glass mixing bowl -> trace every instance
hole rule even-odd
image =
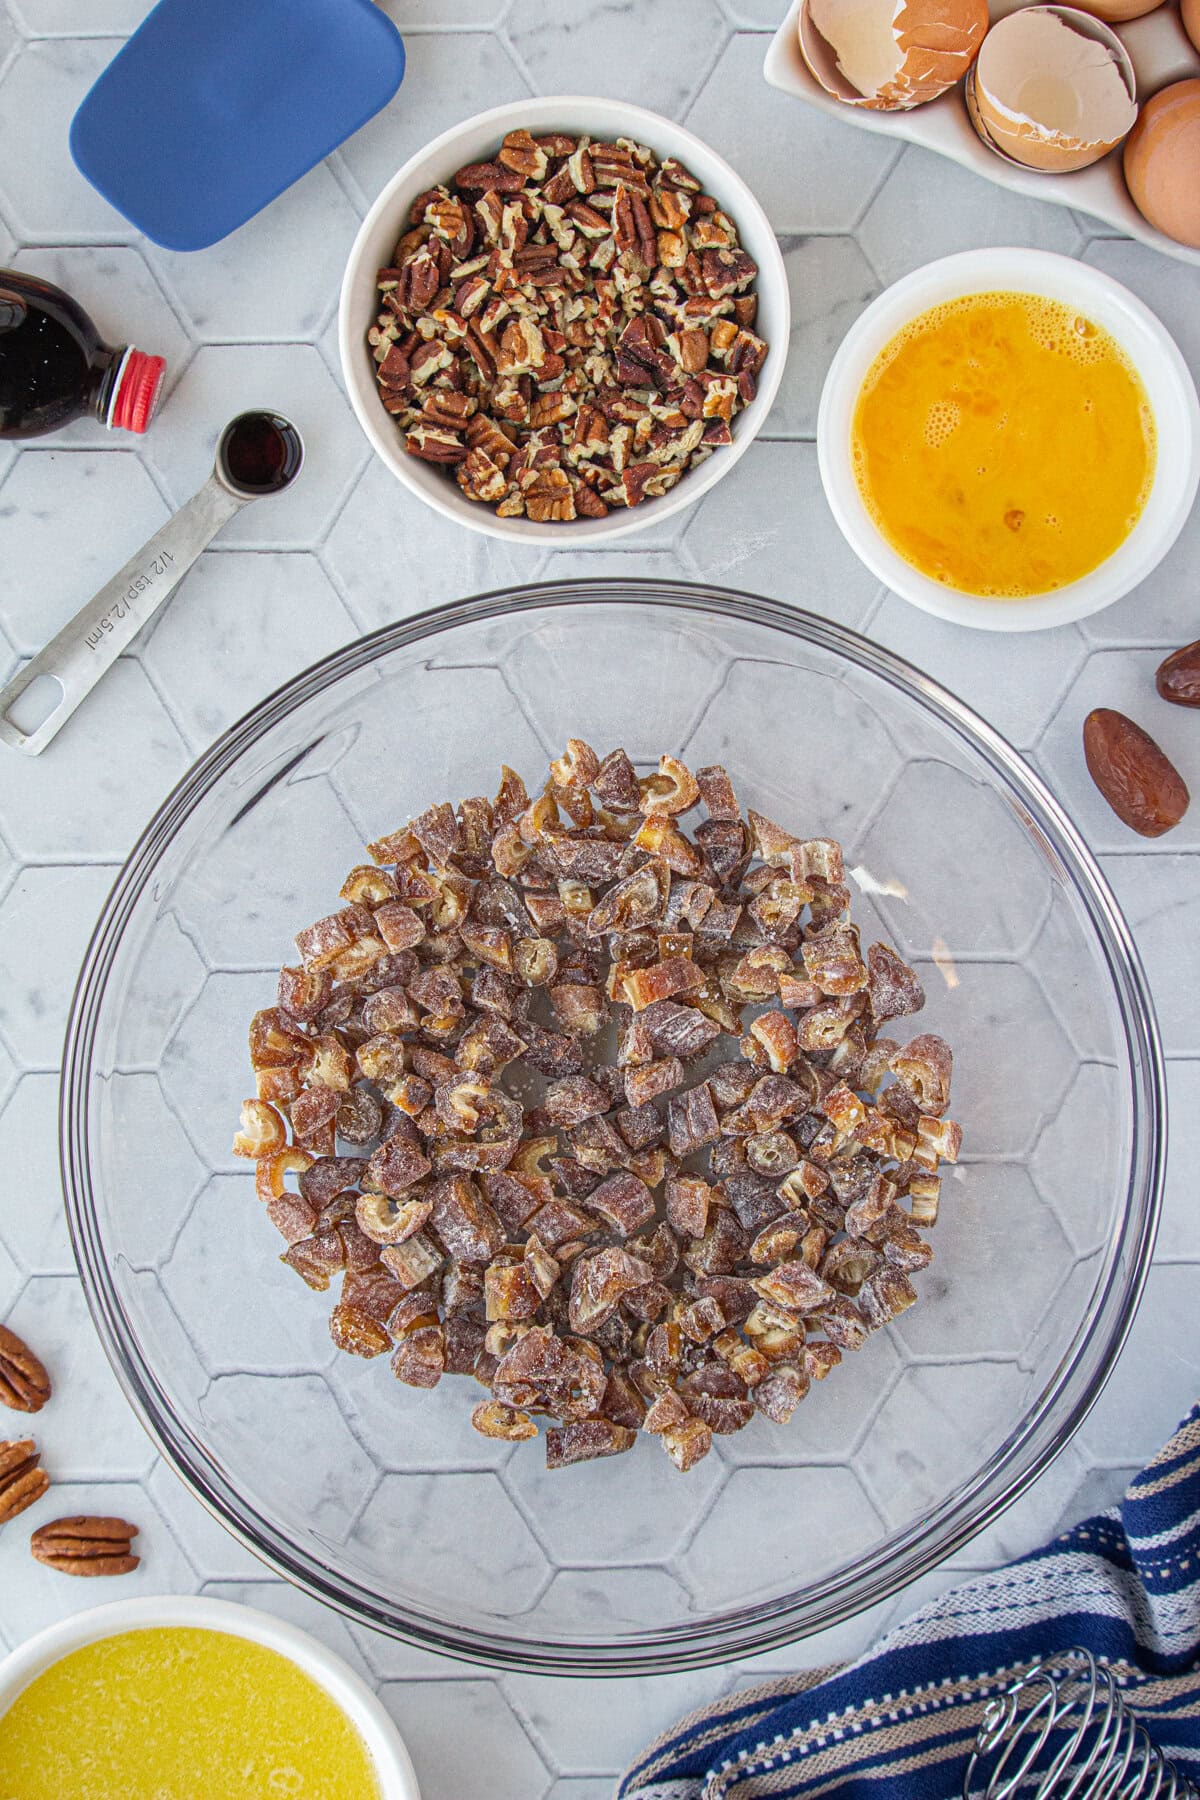
[[[1104,881],[1062,810],[1015,753],[962,704],[885,650],[815,616],[751,596],[696,586],[613,581],[559,583],[488,596],[405,620],[337,652],[266,700],[211,748],[165,803],[121,872],[87,952],[69,1026],[61,1110],[65,1184],[78,1259],[95,1318],[128,1396],[167,1458],[228,1528],[283,1574],[366,1624],[469,1659],[567,1673],[649,1672],[738,1657],[828,1625],[889,1593],[952,1552],[1016,1496],[1068,1440],[1098,1394],[1126,1335],[1152,1248],[1163,1160],[1163,1075],[1154,1019],[1132,941]],[[312,1294],[278,1260],[281,1246],[229,1144],[250,1082],[245,1034],[299,928],[329,910],[362,845],[437,800],[493,791],[502,760],[535,780],[571,734],[651,768],[661,751],[730,768],[740,799],[802,834],[833,834],[845,843],[864,944],[883,936],[920,969],[929,999],[920,1027],[944,1033],[957,1054],[953,1112],[966,1129],[964,1158],[949,1175],[918,1304],[815,1387],[786,1429],[757,1418],[684,1477],[649,1440],[626,1455],[547,1475],[540,1444],[498,1445],[471,1430],[474,1384],[453,1377],[424,1393],[334,1349],[325,1328],[331,1297]]]

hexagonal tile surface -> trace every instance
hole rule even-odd
[[[502,585],[531,581],[545,558],[537,548],[491,540],[443,519],[403,486],[379,460],[373,459],[332,529],[322,554],[360,630],[371,630],[434,605]],[[409,558],[412,545],[422,546],[415,562]]]
[[[639,1443],[627,1455],[603,1459],[586,1466],[567,1495],[561,1471],[546,1471],[542,1446],[527,1446],[510,1460],[505,1473],[506,1484],[521,1501],[528,1516],[536,1519],[544,1542],[558,1564],[627,1565],[664,1561],[691,1534],[706,1512],[724,1472],[711,1455],[681,1482],[675,1469],[660,1447]]]
[[[829,514],[821,493],[814,445],[757,441],[717,485],[700,510],[687,514],[683,545],[699,576],[720,585],[762,592],[856,628],[863,623],[878,594],[880,586],[849,549]],[[803,557],[799,560],[780,554],[797,518],[804,517]]]
[[[60,243],[72,239],[93,243],[125,239],[130,232],[127,223],[73,169],[68,150],[68,128],[74,112],[117,48],[110,40],[82,38],[38,39],[24,44],[0,78],[0,197],[22,237]]]
[[[1166,854],[1149,857],[1107,856],[1101,863],[1132,931],[1153,990],[1159,1024],[1168,1056],[1200,1055],[1200,1024],[1190,982],[1180,977],[1187,964],[1187,945],[1194,942],[1200,919],[1194,864],[1186,855]]]
[[[156,1453],[130,1409],[93,1331],[82,1291],[74,1278],[36,1277],[29,1281],[6,1318],[10,1328],[36,1349],[54,1384],[52,1400],[37,1417],[37,1440],[56,1481],[136,1480],[150,1471]]]
[[[897,147],[882,138],[858,131],[810,108],[795,105],[790,98],[763,83],[761,73],[765,39],[739,33],[724,46],[686,118],[688,126],[728,160],[749,183],[778,233],[845,232],[852,228],[898,155]],[[747,131],[747,95],[753,95],[754,132]]]
[[[211,474],[217,441],[225,424],[243,410],[264,407],[282,413],[297,426],[306,443],[303,470],[289,490],[251,503],[222,530],[222,543],[259,549],[287,549],[313,546],[321,540],[366,461],[368,450],[347,403],[312,345],[206,345],[198,353],[162,409],[156,433],[147,440],[147,453],[161,473],[176,505],[182,505]]]
[[[497,1685],[482,1679],[461,1680],[422,1684],[385,1683],[380,1695],[398,1725],[411,1752],[419,1781],[427,1786],[434,1781],[448,1794],[468,1792],[479,1776],[481,1746],[486,1746],[487,1780],[498,1791],[539,1800],[549,1786],[550,1774],[538,1751]]]
[[[267,342],[313,338],[329,314],[360,218],[328,168],[319,164],[266,211],[247,222],[237,232],[201,254],[170,252],[151,245],[147,253],[199,339],[207,342],[247,339]],[[303,238],[313,249],[300,258],[290,258],[284,247]]]
[[[849,1467],[813,1468],[742,1467],[734,1470],[693,1540],[684,1567],[698,1602],[707,1612],[725,1608],[821,1578],[848,1561],[858,1560],[883,1534],[883,1520]],[[748,1549],[765,1535],[772,1541],[771,1557],[755,1556],[751,1565]],[[777,1521],[788,1518],[797,1522],[797,1530],[780,1533]]]
[[[812,437],[815,433],[818,401],[831,358],[850,323],[878,292],[879,282],[855,239],[849,236],[788,236],[781,240],[789,286],[792,322],[783,383],[763,432],[766,437]]]
[[[155,622],[144,650],[144,662],[161,690],[177,699],[180,724],[193,750],[200,750],[262,697],[263,670],[269,668],[273,682],[280,684],[355,635],[355,624],[314,557],[267,552],[256,555],[213,551],[202,557],[189,576],[186,593]],[[205,667],[208,680],[194,684],[188,677],[198,667]]]
[[[1120,1167],[1118,1159],[1127,1160],[1128,1151],[1119,1122],[1122,1114],[1119,1074],[1110,1064],[1086,1063],[1077,1070],[1073,1084],[1051,1120],[1044,1127],[1029,1163],[1030,1172],[1041,1194],[1054,1211],[1078,1253],[1083,1254],[1099,1248],[1110,1230],[1112,1197],[1104,1180],[1096,1180],[1096,1173]],[[1088,1145],[1087,1161],[1082,1167],[1077,1146]],[[980,1171],[970,1169],[968,1186],[976,1180]]]
[[[890,283],[917,266],[947,253],[994,244],[1021,244],[1068,254],[1080,248],[1081,234],[1069,212],[982,182],[974,173],[946,163],[918,146],[908,145],[873,198],[858,228],[859,241],[882,282]],[[893,227],[897,217],[904,217],[910,229],[900,234]]]
[[[212,1374],[238,1372],[299,1373],[328,1366],[334,1354],[327,1323],[329,1302],[306,1294],[295,1274],[278,1260],[284,1247],[254,1194],[250,1172],[241,1175],[212,1177],[195,1196],[172,1242],[164,1243],[160,1272],[164,1288],[181,1321],[189,1327]],[[231,1263],[248,1257],[255,1268],[252,1296],[231,1275]]]
[[[11,1093],[0,1116],[0,1158],[7,1173],[7,1192],[0,1204],[0,1239],[25,1271],[36,1274],[73,1274],[74,1266],[64,1210],[57,1151],[58,1079],[54,1074],[26,1074]]]
[[[0,904],[0,1036],[27,1068],[57,1068],[64,1022],[79,962],[115,870],[99,866],[24,868]],[[53,920],[53,929],[46,930],[46,920]]]
[[[30,857],[120,858],[146,818],[185,771],[188,763],[187,747],[141,669],[130,657],[122,657],[54,741],[54,757],[26,758],[18,767],[10,757],[0,764],[0,804],[17,850]],[[97,747],[113,740],[119,728],[135,731],[140,754],[133,772]]]
[[[361,860],[363,840],[330,783],[323,778],[305,779],[298,767],[276,789],[271,780],[296,752],[284,755],[270,758],[262,770],[248,777],[248,801],[260,783],[260,798],[226,834],[219,847],[205,858],[202,874],[177,892],[176,915],[182,928],[214,966],[259,968],[274,971],[296,955],[288,925],[298,930],[338,907],[337,891],[348,870]],[[261,985],[256,1005],[273,1004],[274,978]]]
[[[12,0],[13,12],[32,36],[123,34],[135,30],[144,17],[139,0]]]
[[[1032,1146],[1044,1120],[1052,1116],[1074,1077],[1077,1059],[1031,974],[1019,964],[1004,962],[971,962],[958,964],[958,984],[953,991],[954,1113],[970,1120],[966,1149],[974,1156],[1015,1156]],[[927,989],[936,978],[931,968],[927,973]]]
[[[6,575],[0,598],[0,621],[18,650],[33,654],[102,586],[165,521],[170,509],[135,453],[113,449],[64,452],[48,447],[24,450],[0,490],[0,560]],[[64,534],[63,517],[70,519],[69,543]]]
[[[405,1568],[405,1586],[419,1600],[456,1592],[466,1608],[489,1620],[510,1620],[536,1604],[552,1573],[547,1557],[497,1476],[490,1472],[449,1472],[441,1474],[389,1474],[379,1483],[356,1527],[356,1550],[362,1558],[401,1557]]]
[[[339,156],[365,202],[370,202],[402,165],[424,145],[467,116],[462,104],[463,93],[480,95],[480,106],[490,107],[520,98],[530,91],[507,46],[493,35],[475,32],[413,35],[406,40],[406,76],[399,94],[340,149]],[[397,238],[405,224],[397,218]]]
[[[588,92],[609,94],[675,117],[680,116],[710,64],[714,49],[727,29],[715,0],[661,0],[651,9],[604,8],[589,16],[572,16],[551,0],[514,0],[504,20],[507,35],[538,93],[579,93],[579,71],[586,66],[589,75]]]

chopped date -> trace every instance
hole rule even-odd
[[[516,1444],[546,1429],[548,1468],[626,1452],[644,1430],[683,1471],[756,1415],[784,1425],[810,1388],[912,1304],[940,1207],[941,1166],[958,1160],[963,1130],[948,1114],[954,1059],[941,1036],[885,1037],[882,1027],[920,1011],[925,999],[917,974],[884,942],[860,949],[839,847],[830,838],[800,838],[759,813],[743,819],[727,772],[715,764],[694,773],[668,754],[641,777],[623,750],[604,757],[572,738],[537,792],[505,768],[495,797],[436,804],[374,843],[342,884],[340,908],[298,934],[299,963],[282,969],[275,1003],[254,1015],[249,1040],[257,1097],[244,1103],[235,1150],[256,1162],[255,1190],[285,1244],[283,1259],[315,1293],[336,1286],[328,1330],[345,1354],[389,1358],[395,1378],[418,1390],[467,1373],[487,1391],[471,1416],[482,1435]],[[423,373],[422,431],[470,438],[470,455],[513,462],[520,438],[479,417],[471,390],[437,384],[450,365],[435,341],[390,342],[380,370],[402,382]],[[509,389],[531,408],[562,388],[519,384],[564,347],[511,304],[509,314],[472,327],[494,341]],[[619,356],[658,396],[675,346],[650,325],[624,331]],[[477,204],[535,287],[542,254],[497,188]],[[419,224],[469,257],[480,218],[424,196]],[[562,225],[595,245],[614,227],[603,206],[580,201],[573,182]],[[619,373],[595,414],[610,437],[637,424]],[[559,153],[515,133],[496,166],[514,173]],[[628,187],[615,228],[625,254],[639,256],[638,194]],[[720,314],[679,331],[680,355],[695,361],[697,330],[720,356]],[[702,262],[719,289],[737,276],[737,256]]]

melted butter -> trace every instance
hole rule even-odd
[[[318,1685],[279,1653],[233,1635],[198,1629],[148,1629],[124,1633],[73,1652],[34,1680],[0,1719],[0,1800],[200,1800],[379,1800],[380,1791],[368,1751],[350,1721]]]
[[[960,591],[996,598],[1024,598],[1052,591],[1088,573],[1113,553],[1134,527],[1151,488],[1155,464],[1155,427],[1148,397],[1132,362],[1109,334],[1065,304],[1026,294],[995,292],[949,301],[918,316],[893,337],[869,369],[856,404],[851,439],[856,481],[876,527],[897,552],[924,574]]]

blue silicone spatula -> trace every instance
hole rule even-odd
[[[81,173],[124,216],[154,242],[173,250],[205,249],[247,221],[389,102],[403,79],[405,54],[398,30],[372,0],[161,0],[94,84],[75,114],[70,133],[70,150]]]

